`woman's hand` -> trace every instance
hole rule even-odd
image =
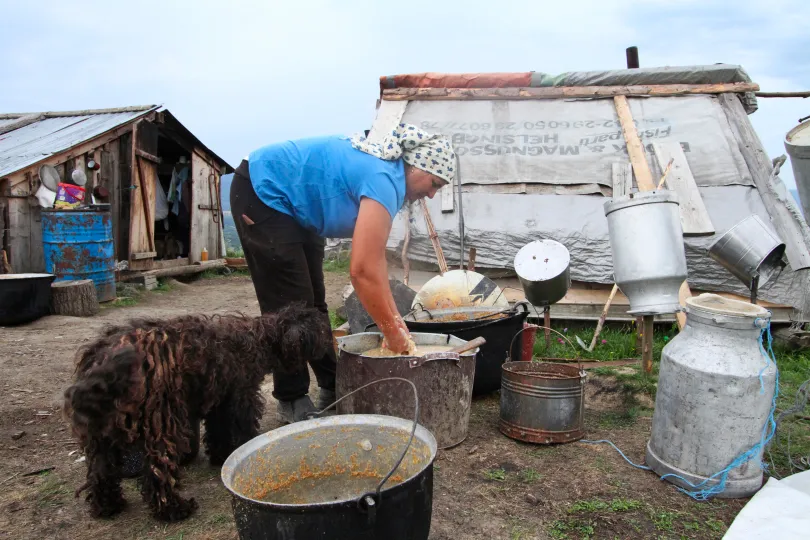
[[[383,332],[384,338],[382,346],[398,354],[407,354],[411,355],[415,353],[416,349],[416,345],[410,335],[410,333],[402,318],[398,314],[395,318],[395,327],[389,332]]]

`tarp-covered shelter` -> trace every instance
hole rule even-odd
[[[45,272],[40,213],[35,195],[41,184],[39,174],[42,165],[54,165],[61,182],[71,178],[73,170],[83,170],[87,176],[86,201],[92,196],[97,203],[109,203],[113,222],[113,237],[116,261],[126,261],[130,270],[146,270],[185,265],[199,261],[204,249],[211,260],[225,255],[220,192],[220,175],[232,172],[232,167],[208,148],[167,110],[157,105],[122,108],[55,112],[0,114],[0,241],[15,272]],[[165,200],[175,176],[175,200]]]
[[[381,77],[377,117],[369,134],[373,138],[400,121],[451,136],[459,158],[459,176],[456,185],[446,187],[427,204],[450,266],[457,267],[469,246],[477,249],[476,270],[497,274],[511,271],[515,253],[528,242],[546,237],[560,242],[571,251],[571,277],[580,288],[613,284],[610,244],[603,206],[631,175],[628,153],[612,97],[626,95],[654,179],[662,176],[662,154],[679,145],[705,209],[706,227],[685,238],[690,287],[694,290],[750,295],[746,287],[707,255],[707,249],[716,237],[752,213],[761,217],[785,243],[788,266],[776,281],[759,290],[760,299],[790,307],[790,319],[806,320],[810,312],[810,231],[796,204],[777,175],[747,116],[756,111],[755,86],[742,68],[733,64],[675,68],[653,68],[549,75],[540,73],[440,74],[429,73]],[[390,258],[400,258],[406,227],[411,227],[408,259],[427,264],[435,262],[434,250],[416,206],[409,222],[405,211],[398,213],[388,245]]]

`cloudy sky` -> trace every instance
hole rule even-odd
[[[566,71],[624,68],[626,46],[638,45],[642,67],[722,63],[741,64],[764,91],[810,90],[810,4],[807,0],[729,1],[698,0],[498,1],[487,2],[461,1],[241,1],[44,1],[26,2],[0,0],[0,81],[0,112],[96,108],[162,103],[210,147],[233,165],[254,148],[278,140],[312,135],[354,132],[368,127],[373,118],[379,75],[413,72],[541,71],[554,74]],[[760,99],[760,109],[751,118],[771,157],[784,153],[783,136],[801,117],[810,115],[810,99]],[[782,178],[792,187],[792,174],[786,170]]]

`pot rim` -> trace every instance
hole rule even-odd
[[[534,379],[545,380],[579,380],[585,378],[587,375],[586,371],[577,364],[570,364],[547,362],[510,361],[512,362],[505,362],[501,367],[502,372],[507,372],[511,374],[529,377]],[[508,368],[520,366],[533,365],[550,365],[561,366],[565,368],[570,368],[577,369],[577,375],[558,374],[558,377],[547,377],[540,373],[524,372],[514,371]]]
[[[606,201],[603,205],[605,216],[622,209],[649,204],[654,204],[667,203],[679,205],[679,200],[675,191],[663,190],[652,190],[633,193],[617,198]]]
[[[361,332],[359,333],[337,337],[338,349],[338,354],[345,354],[354,355],[358,357],[368,358],[376,360],[406,360],[415,358],[419,358],[423,355],[376,356],[366,356],[359,352],[350,351],[345,349],[344,342],[351,341],[359,336],[374,335],[379,337],[378,345],[382,343],[383,335],[381,332]],[[418,332],[412,332],[410,337],[425,336],[440,336],[446,339],[446,345],[461,345],[470,341],[458,338],[450,334],[442,333]],[[480,346],[476,348],[460,354],[461,358],[473,357],[480,351]],[[413,340],[419,345],[416,339]]]
[[[235,497],[242,501],[254,503],[268,509],[283,511],[300,511],[304,509],[327,509],[339,507],[356,501],[360,496],[331,501],[302,504],[286,504],[255,499],[237,491],[232,485],[236,474],[237,466],[247,457],[273,442],[326,427],[339,426],[373,426],[400,429],[409,434],[413,426],[413,420],[407,420],[389,416],[370,414],[346,414],[302,421],[287,425],[258,435],[233,451],[222,465],[220,477],[225,488]],[[380,491],[381,497],[388,492],[408,484],[420,477],[432,466],[437,456],[438,446],[435,437],[424,426],[417,424],[413,440],[419,440],[428,445],[431,455],[422,468],[401,483],[384,486]]]
[[[41,273],[14,273],[10,274],[0,274],[0,280],[5,280],[12,281],[16,279],[22,280],[27,279],[47,279],[56,278],[55,274]]]

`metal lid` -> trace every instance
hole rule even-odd
[[[679,204],[678,197],[674,191],[666,190],[657,191],[656,189],[651,191],[646,191],[633,193],[607,201],[603,205],[606,216],[614,211],[633,206],[637,206],[647,204],[666,203]]]
[[[771,313],[763,307],[743,301],[733,299],[711,293],[703,293],[698,296],[689,298],[685,301],[688,307],[706,313],[740,317],[759,318],[767,319],[771,317]]]
[[[560,243],[549,239],[534,241],[522,247],[515,256],[514,262],[515,270],[519,277],[528,281],[535,282],[547,281],[564,273],[570,264],[570,254],[566,247]]]
[[[788,144],[798,146],[810,146],[810,121],[805,121],[791,129],[786,135],[785,140]]]
[[[57,170],[51,165],[43,164],[39,170],[40,181],[46,188],[55,193],[58,189],[58,185],[61,181]]]

